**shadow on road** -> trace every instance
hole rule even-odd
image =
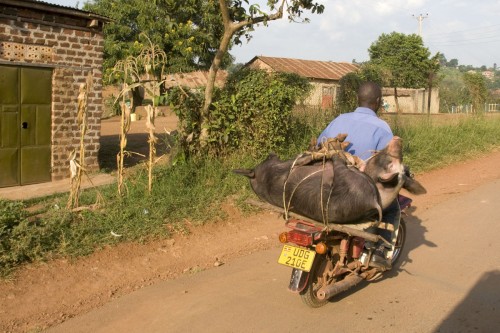
[[[427,228],[423,225],[422,220],[418,217],[412,214],[416,209],[416,207],[410,207],[410,211],[408,215],[403,217],[406,222],[407,231],[406,234],[407,238],[404,246],[398,267],[397,271],[403,271],[405,265],[412,262],[411,256],[411,252],[415,249],[421,246],[434,247],[438,245],[426,239]]]
[[[500,270],[496,270],[484,273],[475,285],[469,292],[462,302],[456,306],[453,310],[434,331],[442,333],[453,332],[498,332],[500,325]]]
[[[396,277],[400,272],[405,271],[404,266],[408,263],[412,263],[411,255],[411,251],[423,245],[430,247],[437,247],[437,245],[430,241],[426,240],[425,235],[427,232],[427,228],[422,225],[422,220],[412,214],[416,209],[415,205],[409,208],[408,215],[401,216],[406,222],[407,229],[406,230],[406,241],[400,259],[392,269],[384,274],[381,279],[376,280],[372,282],[363,281],[350,289],[337,295],[330,300],[330,302],[337,302],[345,298],[367,286],[369,283],[376,283],[385,279]]]

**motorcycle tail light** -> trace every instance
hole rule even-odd
[[[325,254],[327,252],[328,248],[326,244],[323,242],[317,243],[315,249],[316,253],[321,254]]]
[[[288,242],[294,243],[301,246],[311,246],[313,243],[312,238],[312,234],[294,230],[287,232],[287,236]]]
[[[288,241],[288,234],[287,232],[283,232],[279,234],[279,241],[282,243],[287,243]]]

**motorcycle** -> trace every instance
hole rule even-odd
[[[371,264],[371,258],[375,249],[375,244],[383,242],[390,246],[388,256],[393,267],[400,257],[406,238],[406,223],[402,217],[393,227],[391,224],[372,222],[344,225],[336,224],[330,224],[326,227],[315,221],[302,217],[288,219],[284,225],[292,230],[279,234],[279,241],[284,244],[277,263],[293,268],[288,289],[293,292],[299,294],[306,305],[315,308],[323,306],[334,296],[356,285],[364,280],[373,281],[381,277],[385,269],[376,266]],[[391,244],[380,236],[365,230],[374,230],[374,227],[391,230],[393,235],[393,241]],[[399,195],[398,200],[402,212],[411,206],[412,199]]]

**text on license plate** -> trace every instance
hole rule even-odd
[[[315,251],[289,245],[284,245],[279,258],[278,263],[294,268],[296,268],[308,272],[311,270],[312,264],[314,260],[315,255]]]

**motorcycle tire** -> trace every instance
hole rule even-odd
[[[323,272],[327,266],[327,259],[326,255],[316,255],[315,261],[311,270],[309,276],[306,286],[300,294],[302,301],[308,306],[312,308],[318,308],[328,303],[328,299],[324,300],[317,299],[317,292],[322,286],[321,278],[322,279]]]
[[[402,250],[403,250],[406,239],[406,223],[402,217],[399,224],[398,233],[395,244],[391,262],[392,266],[394,267],[396,263],[397,263],[401,256]]]

